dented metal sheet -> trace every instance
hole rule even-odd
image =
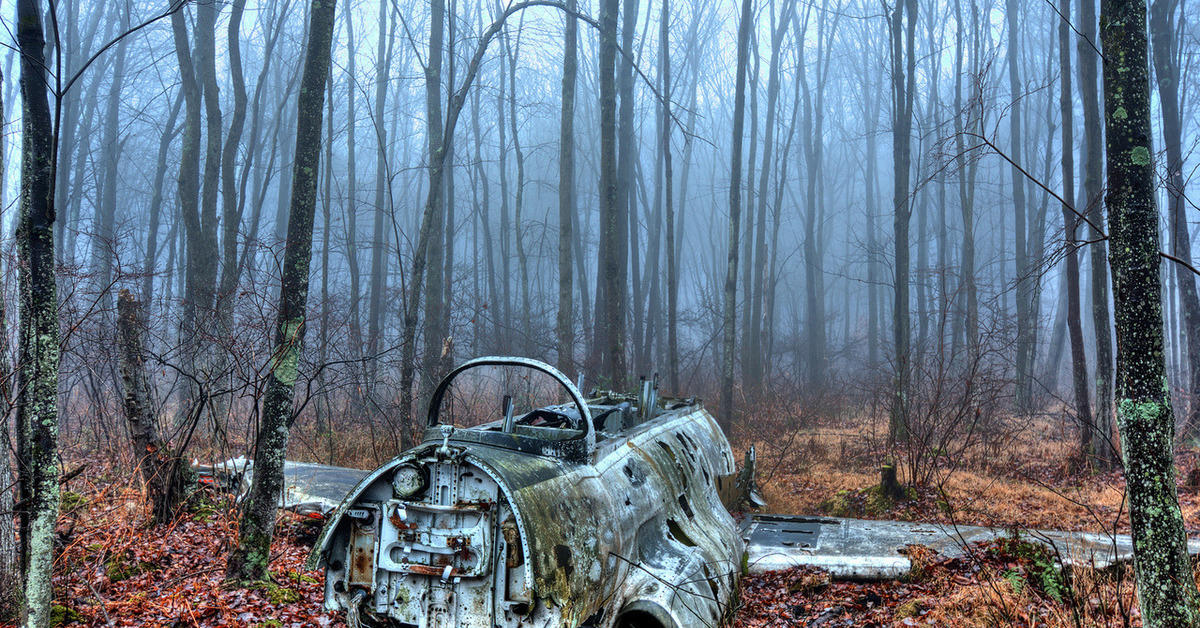
[[[368,474],[364,470],[311,463],[284,461],[284,491],[280,498],[279,506],[285,510],[316,518],[323,517],[334,511],[345,498],[349,490]],[[248,490],[253,477],[253,461],[242,457],[215,464],[195,466],[201,482],[223,491],[237,495],[240,500]]]
[[[959,556],[974,543],[1018,534],[1010,530],[973,526],[793,516],[759,515],[745,521],[743,533],[746,544],[749,573],[759,573],[799,566],[811,566],[826,569],[836,578],[871,580],[897,578],[906,575],[912,565],[901,552],[910,545],[926,546],[945,556]],[[1021,538],[1048,545],[1064,565],[1086,565],[1101,568],[1132,560],[1132,541],[1130,535],[1032,530],[1019,532]],[[1200,556],[1200,541],[1189,541],[1189,553]]]

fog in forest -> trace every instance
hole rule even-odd
[[[770,399],[796,401],[825,415],[846,407],[889,408],[900,378],[917,415],[937,404],[965,403],[977,413],[1059,412],[1076,421],[1080,379],[1097,417],[1111,411],[1113,346],[1105,225],[1099,43],[1077,5],[1029,0],[939,0],[907,8],[847,0],[756,1],[745,23],[744,103],[738,99],[740,3],[669,0],[619,2],[607,81],[604,66],[605,9],[597,3],[350,0],[337,4],[330,71],[324,90],[303,348],[296,371],[299,424],[369,431],[370,457],[407,445],[432,383],[456,363],[488,353],[536,357],[591,387],[624,389],[658,374],[665,393],[703,396],[724,415]],[[142,304],[154,406],[180,426],[202,394],[206,445],[232,453],[248,442],[272,356],[293,186],[297,125],[309,6],[297,0],[164,3],[58,2],[46,50],[51,110],[59,130],[54,194],[64,439],[99,443],[120,430],[121,385],[115,347],[118,290]],[[1188,192],[1196,168],[1198,35],[1193,6],[1155,5],[1152,16],[1154,150],[1163,251],[1180,261],[1162,264],[1169,378],[1180,409],[1190,407],[1187,308],[1199,308],[1186,267],[1195,235]],[[5,242],[13,239],[20,183],[22,105],[15,39],[3,58]],[[329,460],[343,444],[309,437],[294,444],[300,455]],[[5,299],[17,302],[15,249],[5,245]]]
[[[0,16],[0,620],[47,627],[62,602],[109,626],[115,603],[143,606],[147,589],[181,597],[190,614],[198,591],[272,587],[270,567],[305,588],[297,523],[275,530],[286,465],[299,461],[370,470],[419,444],[449,482],[428,512],[466,513],[450,492],[470,448],[505,438],[514,468],[537,456],[556,474],[579,473],[600,491],[599,455],[643,455],[629,435],[684,407],[706,442],[656,435],[662,488],[622,502],[625,531],[661,530],[688,557],[703,529],[674,536],[703,507],[728,524],[725,552],[742,552],[729,512],[753,502],[756,474],[776,513],[1131,534],[1136,578],[1117,571],[1045,584],[1055,557],[1010,572],[1018,554],[989,555],[1001,568],[938,578],[989,581],[988,603],[1033,610],[1020,583],[1043,587],[1036,615],[1130,622],[1135,578],[1143,626],[1194,625],[1200,604],[1186,538],[1200,512],[1200,300],[1196,288],[1200,36],[1195,3],[1182,0],[479,0],[1,0]],[[505,372],[444,396],[437,382],[477,356],[519,356],[575,402],[573,417],[516,399],[528,413],[514,419],[512,390],[541,391],[543,385]],[[499,561],[501,550],[468,549],[467,537],[440,537],[418,581],[461,584],[451,560]],[[143,546],[177,547],[196,539],[179,577],[155,570],[156,584],[111,586],[160,566],[112,571]],[[366,574],[339,581],[352,627],[365,598],[383,609],[397,593],[375,587],[374,554],[351,552]],[[509,548],[504,569],[523,565],[530,546],[510,540],[497,473],[490,499],[467,504]],[[402,501],[427,490],[418,469],[379,482],[396,530],[411,531]],[[555,545],[555,605],[567,576],[601,572],[597,541],[588,533],[575,570],[569,543]],[[486,424],[456,445],[429,399],[446,400],[447,415]],[[506,606],[495,606],[518,624],[548,608],[539,596]],[[385,520],[344,501],[355,534]],[[746,584],[745,591],[836,592],[817,586]],[[174,540],[133,541],[161,524],[184,525]],[[622,500],[558,491],[588,511]],[[224,622],[252,598],[205,606]],[[887,622],[899,622],[907,603],[888,593]],[[843,613],[884,601],[805,605]],[[736,559],[720,601],[738,602]],[[303,593],[309,620],[322,604],[316,585]],[[761,626],[750,595],[739,626]]]

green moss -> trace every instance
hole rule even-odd
[[[876,485],[865,489],[857,490],[844,490],[840,491],[832,497],[819,503],[818,507],[831,516],[842,517],[877,517],[885,514],[896,508],[901,502],[914,501],[918,498],[916,490],[907,486],[901,486],[902,494],[895,496],[888,495],[881,485]]]
[[[919,615],[924,608],[922,601],[914,599],[904,603],[895,610],[895,620],[899,621]]]
[[[1149,165],[1151,163],[1149,151],[1146,147],[1139,146],[1132,149],[1131,154],[1131,160],[1133,164],[1143,166]]]
[[[299,349],[300,339],[299,335],[303,328],[304,322],[304,316],[293,320],[285,322],[281,330],[283,335],[283,346],[278,348],[272,360],[271,370],[276,379],[287,386],[294,386],[297,376],[299,360]]]
[[[50,624],[52,627],[75,623],[79,623],[84,620],[83,616],[74,609],[61,605],[56,604],[52,606],[50,616]]]
[[[113,583],[120,582],[147,572],[152,568],[152,563],[145,561],[138,561],[130,549],[121,553],[111,555],[104,561],[106,577]]]
[[[61,507],[63,511],[72,510],[85,507],[88,503],[88,499],[81,494],[70,491],[63,491],[61,495]]]
[[[319,582],[318,580],[304,573],[294,570],[289,570],[283,574],[285,577],[294,582],[302,584],[315,584]]]
[[[290,604],[298,602],[301,597],[298,591],[290,588],[280,586],[272,582],[265,582],[260,586],[267,598],[273,605],[279,605]]]
[[[1127,112],[1124,107],[1119,107],[1113,112],[1113,117],[1117,119],[1123,120],[1128,118]]]

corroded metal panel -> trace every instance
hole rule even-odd
[[[735,474],[732,451],[712,416],[696,400],[658,399],[652,385],[645,385],[640,396],[605,394],[584,402],[570,386],[577,408],[549,407],[475,428],[457,429],[440,424],[434,407],[425,442],[368,475],[335,512],[316,547],[311,563],[326,566],[326,605],[333,609],[356,609],[375,621],[403,626],[495,627],[500,626],[613,626],[624,612],[654,618],[663,628],[718,624],[728,616],[728,604],[740,573],[743,550],[741,537],[718,492],[718,482]],[[368,555],[367,546],[375,549],[371,584],[356,558]],[[353,517],[362,509],[377,508],[373,529]],[[556,416],[569,423],[545,427],[533,416]],[[487,358],[477,364],[529,365],[525,362]]]

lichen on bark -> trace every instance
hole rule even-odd
[[[1165,372],[1158,213],[1155,204],[1155,181],[1149,145],[1151,136],[1146,6],[1143,0],[1102,0],[1101,40],[1108,63],[1104,64],[1108,189],[1106,200],[1109,217],[1117,347],[1117,415],[1127,486],[1139,604],[1144,627],[1161,628],[1196,625],[1200,595],[1193,580],[1184,525],[1175,490],[1174,439],[1175,424]]]
[[[297,107],[297,135],[287,239],[284,255],[276,339],[255,449],[253,482],[241,513],[237,544],[227,559],[226,581],[248,587],[268,578],[268,560],[277,510],[277,497],[283,488],[283,468],[287,450],[291,423],[294,419],[294,388],[297,378],[304,337],[318,171],[321,142],[325,84],[329,74],[335,5],[333,1],[311,0],[310,33]]]

